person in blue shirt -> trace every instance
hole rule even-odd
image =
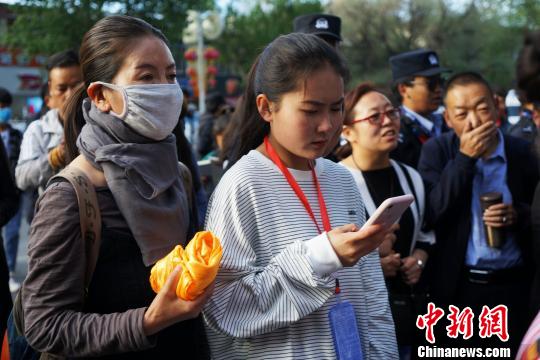
[[[430,263],[432,300],[439,306],[456,305],[461,311],[468,305],[475,315],[473,337],[467,341],[460,338],[453,340],[444,335],[436,339],[459,346],[476,347],[510,347],[515,355],[520,340],[531,318],[527,308],[531,283],[530,256],[530,207],[535,186],[538,180],[537,164],[526,141],[502,134],[495,125],[497,115],[491,88],[481,75],[471,72],[455,74],[448,81],[444,99],[446,104],[445,119],[452,131],[430,140],[424,144],[419,162],[419,171],[426,184],[428,210],[426,219],[435,229],[437,240]],[[497,336],[483,339],[479,337],[478,319],[484,305],[492,308],[502,304],[508,307],[508,331],[510,338],[507,343],[500,342]],[[489,247],[484,225],[505,231],[504,243],[499,248]],[[498,192],[502,194],[502,203],[493,205],[482,211],[479,196],[489,192]]]
[[[402,162],[416,169],[422,146],[429,138],[439,135],[448,130],[444,123],[441,110],[442,101],[443,79],[441,75],[450,70],[441,66],[436,52],[424,49],[417,49],[390,57],[389,61],[392,70],[394,96],[399,100],[401,113],[401,122],[398,146],[391,154],[392,158]]]

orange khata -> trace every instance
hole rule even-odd
[[[151,270],[150,283],[153,290],[157,293],[165,283],[167,279],[176,266],[180,265],[182,270],[176,290],[177,296],[185,300],[193,300],[199,296],[204,290],[216,277],[222,255],[222,248],[218,238],[213,235],[210,231],[202,231],[195,234],[194,238],[190,241],[184,250],[179,244],[167,255],[156,263]]]

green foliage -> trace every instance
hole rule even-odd
[[[8,29],[8,33],[3,35],[2,43],[11,46],[21,48],[32,54],[38,53],[49,54],[68,48],[77,48],[86,30],[96,21],[103,16],[103,1],[93,1],[83,0],[79,2],[54,0],[39,0],[35,1],[26,1],[21,5],[14,5],[10,8],[17,16],[14,23]]]
[[[21,48],[32,54],[36,53],[49,54],[69,48],[78,48],[83,35],[94,23],[105,15],[124,14],[140,17],[162,30],[173,45],[180,43],[188,9],[207,9],[213,6],[213,0],[147,0],[143,1],[129,0],[118,1],[98,0],[25,0],[22,4],[11,6],[11,10],[17,15],[16,19],[2,39],[2,43],[9,46]]]
[[[387,58],[397,53],[423,47],[433,49],[439,53],[442,64],[454,71],[473,70],[481,72],[494,84],[509,88],[513,79],[515,56],[522,42],[523,26],[529,21],[525,12],[540,11],[539,1],[519,0],[471,1],[459,7],[453,6],[450,0],[367,0],[359,1],[335,0],[329,7],[329,11],[342,18],[344,43],[341,48],[349,62],[353,76],[352,86],[365,79],[388,86],[391,81],[391,71]],[[524,12],[524,3],[530,7]]]
[[[493,19],[505,26],[515,27],[525,29],[531,30],[540,28],[540,22],[537,20],[540,19],[540,2],[537,0],[476,0],[479,6],[483,11],[485,16]]]
[[[293,26],[293,19],[297,16],[302,14],[323,12],[319,1],[281,0],[270,1],[258,0],[248,13],[240,13],[230,6],[227,11],[224,30],[220,38],[213,43],[221,52],[220,64],[230,72],[244,75],[248,72],[251,65],[257,56],[265,46],[279,35],[292,32]]]
[[[121,8],[120,13],[142,18],[163,31],[171,43],[180,43],[182,38],[182,32],[187,25],[186,22],[187,10],[198,10],[200,11],[207,10],[213,7],[213,0],[144,0],[146,1],[135,0],[111,1]]]

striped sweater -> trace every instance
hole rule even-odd
[[[214,192],[208,211],[206,227],[220,237],[223,247],[223,257],[214,292],[204,310],[205,323],[213,359],[332,359],[336,358],[328,317],[329,309],[337,302],[334,294],[335,276],[340,279],[343,300],[351,302],[354,307],[365,359],[398,359],[394,327],[388,302],[388,298],[377,250],[365,256],[354,266],[349,268],[334,268],[335,272],[320,274],[320,263],[315,270],[315,257],[323,260],[337,258],[324,234],[319,235],[316,226],[278,168],[269,159],[253,149],[225,174]],[[344,168],[327,160],[318,159],[315,168],[328,210],[332,228],[350,223],[363,224],[365,220],[363,203],[350,173]],[[317,219],[321,222],[316,189],[312,181],[311,171],[290,170],[304,192]],[[307,243],[321,237],[325,240],[328,253],[311,255]]]

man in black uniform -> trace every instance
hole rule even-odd
[[[397,148],[391,153],[391,157],[416,168],[419,160],[422,144],[430,138],[439,135],[447,130],[443,117],[439,110],[442,104],[443,81],[441,74],[450,70],[440,66],[438,57],[436,52],[430,50],[418,49],[390,57],[389,61],[392,69],[393,81],[393,89],[401,104],[400,108],[402,113],[399,143]]]

